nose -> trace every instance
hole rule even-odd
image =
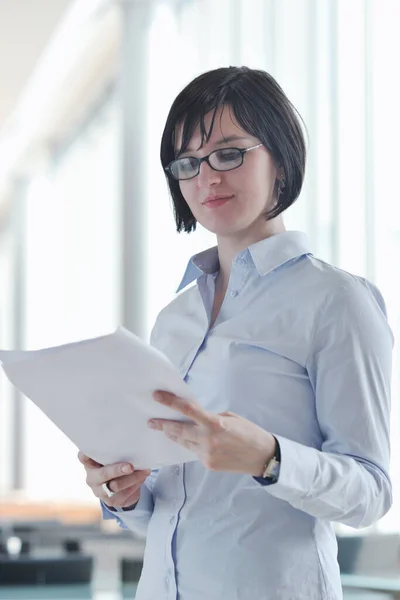
[[[200,166],[200,170],[197,177],[198,187],[208,187],[219,184],[221,181],[221,172],[213,170],[206,161],[203,161]]]

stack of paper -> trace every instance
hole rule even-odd
[[[157,417],[178,420],[184,420],[180,414],[154,401],[151,394],[156,390],[165,390],[188,399],[193,399],[193,395],[175,367],[161,352],[145,343],[132,333],[121,327],[112,334],[46,349],[33,351],[0,351],[0,359],[5,373],[13,385],[36,404],[68,437],[85,454],[102,464],[110,464],[121,461],[131,462],[137,469],[154,468],[198,459],[196,455],[166,437],[163,433],[149,429],[147,425],[148,419]]]

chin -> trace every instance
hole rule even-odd
[[[228,237],[239,234],[243,229],[243,228],[237,226],[231,225],[226,224],[226,225],[221,224],[217,225],[202,224],[202,226],[210,232],[217,236],[224,237]]]
[[[224,237],[227,236],[237,235],[251,227],[255,219],[250,215],[240,215],[238,214],[234,215],[233,212],[226,212],[225,215],[208,215],[204,219],[204,214],[198,215],[194,215],[199,224],[207,230],[215,235]]]

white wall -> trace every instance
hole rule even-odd
[[[62,344],[111,332],[119,323],[120,299],[120,259],[119,236],[121,214],[118,189],[119,142],[118,129],[118,112],[112,104],[104,109],[100,118],[86,129],[47,177],[39,177],[33,181],[28,191],[26,211],[26,249],[25,348],[32,349]],[[77,450],[69,441],[32,402],[25,400],[24,460],[26,493],[31,498],[61,498],[66,499],[91,498],[84,482],[83,469],[76,459]]]

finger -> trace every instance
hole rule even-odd
[[[127,488],[114,494],[114,495],[110,497],[103,491],[102,487],[99,488],[99,496],[107,505],[117,507],[128,506],[134,502],[128,502],[128,499],[136,493],[137,497],[146,478],[142,476],[141,478],[138,477],[135,483]]]
[[[239,416],[235,413],[230,411],[225,411],[217,414],[219,414],[219,416],[226,416],[237,417]]]
[[[207,425],[212,425],[215,421],[215,415],[207,411],[195,402],[186,400],[169,392],[161,391],[157,391],[152,395],[156,401],[173,409],[182,414],[191,420],[198,424]]]
[[[128,489],[120,492],[116,494],[109,498],[104,492],[99,496],[104,502],[107,506],[118,507],[128,506],[127,499],[136,494],[137,496],[139,493],[140,487],[135,486]]]
[[[134,493],[126,499],[123,508],[129,507],[135,505],[139,501],[140,497],[140,490],[139,493],[137,491]]]
[[[166,419],[152,419],[148,422],[148,426],[153,429],[160,430],[164,431],[164,433],[173,435],[179,437],[181,437],[187,440],[198,443],[199,429],[197,424],[183,422],[177,421],[173,421]]]
[[[107,485],[110,490],[115,493],[131,488],[133,486],[141,485],[147,478],[152,471],[135,471],[132,475],[120,477],[116,479],[110,480]]]
[[[100,468],[89,470],[87,477],[87,483],[90,485],[100,485],[111,480],[122,476],[131,474],[134,472],[134,468],[131,464],[127,463],[118,463],[113,465],[108,465]]]
[[[103,465],[97,462],[83,453],[84,452],[80,451],[78,453],[78,460],[86,467],[94,467],[92,468],[98,467],[102,467]]]
[[[196,453],[199,448],[199,444],[190,440],[185,439],[174,435],[168,434],[167,433],[167,437],[173,441],[192,451]]]

